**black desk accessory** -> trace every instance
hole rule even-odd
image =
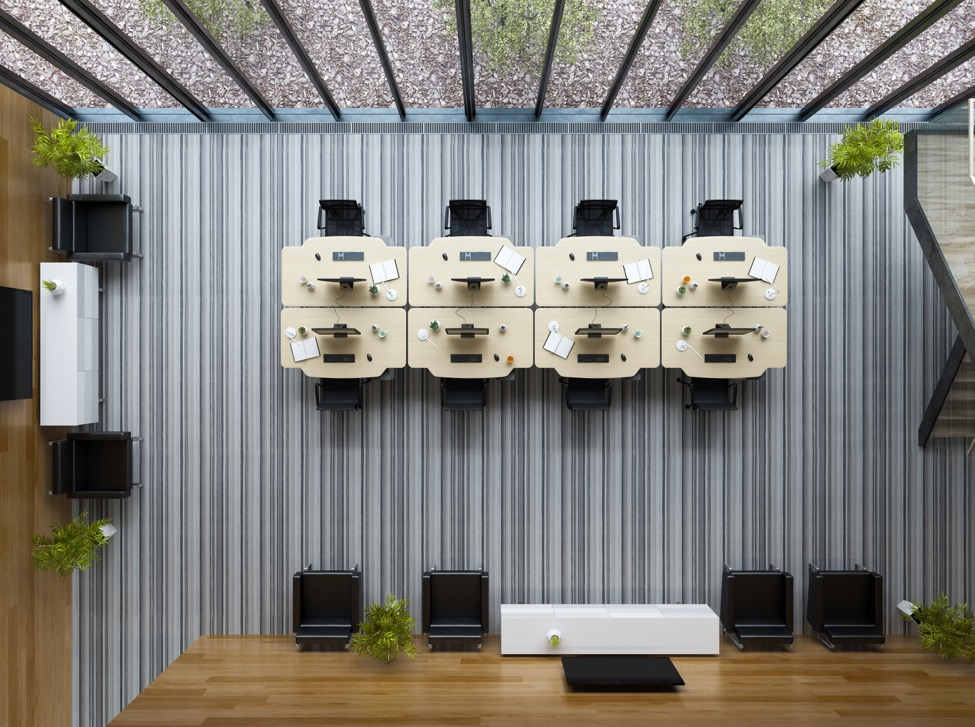
[[[727,338],[731,335],[744,335],[754,333],[756,329],[753,327],[731,327],[730,324],[718,323],[715,327],[702,332],[702,335],[712,335],[716,338]]]
[[[722,262],[745,261],[745,255],[744,251],[715,251],[713,254],[713,260]]]
[[[626,282],[627,278],[612,278],[604,276],[597,276],[590,278],[582,278],[580,282],[591,282],[594,284],[595,290],[608,290],[608,283]]]
[[[469,338],[473,338],[479,335],[489,335],[490,332],[488,328],[484,327],[476,327],[472,324],[468,324],[464,323],[460,328],[453,327],[444,329],[445,334],[450,335],[456,335],[466,339]]]
[[[333,327],[316,328],[312,328],[312,331],[318,335],[329,335],[338,338],[346,338],[350,335],[361,335],[361,333],[358,329],[352,328],[348,328],[347,324],[336,323]]]
[[[315,257],[317,261],[321,261],[321,257],[320,253],[316,252],[315,255]]]
[[[753,277],[743,278],[732,277],[727,277],[713,278],[707,279],[711,282],[720,282],[722,290],[732,290],[736,289],[739,283],[756,282],[760,282],[760,278],[751,278]]]
[[[704,354],[704,359],[705,363],[736,363],[736,354],[720,353]]]
[[[450,363],[482,363],[482,354],[477,354],[455,353],[450,355]]]
[[[346,363],[355,363],[356,358],[355,354],[347,353],[342,353],[338,354],[323,354],[323,363],[341,364]]]
[[[569,259],[572,261],[576,260],[575,259],[575,254],[570,252],[569,255]]]
[[[577,363],[609,363],[609,354],[597,353],[582,353],[577,355]]]
[[[484,278],[477,276],[469,276],[471,277],[459,278],[451,278],[451,281],[455,282],[464,283],[467,285],[467,289],[471,291],[479,291],[482,283],[495,282],[495,278]]]
[[[344,277],[332,278],[318,278],[319,281],[339,284],[340,289],[350,291],[354,289],[354,284],[357,282],[366,282],[366,279],[362,278],[351,277],[343,276]]]

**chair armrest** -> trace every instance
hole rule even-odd
[[[78,441],[119,441],[131,439],[131,433],[127,431],[83,431],[81,432],[72,432],[67,435],[67,440]]]
[[[449,205],[445,207],[444,225],[444,229],[449,230],[450,228],[449,219],[450,213],[450,209]]]
[[[875,624],[882,632],[884,629],[884,605],[883,576],[877,573],[873,573],[874,597],[874,614]]]
[[[614,209],[615,221],[615,225],[614,229],[620,230],[621,227],[619,207],[618,206]]]
[[[785,590],[784,597],[784,611],[786,626],[791,634],[794,630],[794,580],[792,574],[786,573],[784,575]]]
[[[487,633],[489,626],[489,576],[487,572],[483,572],[481,578],[481,633]]]
[[[823,599],[822,590],[820,586],[821,577],[817,568],[810,563],[808,571],[808,589],[806,615],[806,619],[810,626],[814,632],[821,632],[823,627],[822,621],[823,619]]]
[[[726,631],[733,631],[735,622],[734,619],[734,575],[726,570],[723,574],[722,581],[720,621]]]
[[[421,633],[429,633],[430,623],[430,608],[431,586],[431,579],[430,572],[425,572],[422,577],[422,612]]]
[[[352,620],[351,629],[354,633],[359,630],[359,626],[363,619],[362,607],[363,601],[363,582],[357,565],[352,577],[353,583],[354,601],[352,605]]]
[[[292,620],[293,632],[297,633],[300,627],[301,615],[300,611],[301,583],[302,572],[300,571],[293,575],[293,589]]]
[[[60,198],[52,198],[52,250],[68,253],[74,250],[73,221],[73,205],[68,199]]]
[[[69,440],[59,440],[51,443],[53,449],[52,464],[52,494],[58,495],[63,494],[70,494],[73,490],[74,475],[73,470],[73,459],[74,446]]]
[[[487,225],[487,229],[493,229],[492,224],[492,219],[491,210],[490,206],[486,206]]]

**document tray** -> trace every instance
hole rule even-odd
[[[355,363],[356,359],[355,354],[349,353],[344,353],[340,354],[323,354],[323,363]]]

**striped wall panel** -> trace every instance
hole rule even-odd
[[[889,631],[902,632],[893,605],[903,597],[928,599],[944,589],[960,600],[973,596],[973,468],[961,442],[915,446],[915,430],[955,334],[903,212],[902,171],[844,184],[819,183],[816,164],[833,138],[827,135],[433,134],[119,134],[106,135],[125,192],[141,205],[142,261],[104,268],[104,427],[129,429],[141,437],[142,486],[128,502],[89,503],[93,515],[110,515],[120,527],[101,564],[78,579],[76,645],[77,723],[104,725],[201,633],[289,633],[291,574],[304,565],[363,568],[368,601],[392,591],[408,597],[419,616],[420,574],[427,567],[484,567],[491,572],[492,630],[498,630],[500,602],[707,602],[717,610],[721,564],[750,568],[772,563],[797,575],[796,624],[802,624],[807,562],[838,568],[860,562],[885,574]],[[443,206],[450,197],[485,197],[493,207],[494,230],[519,244],[552,245],[569,229],[571,208],[581,198],[619,198],[623,232],[652,245],[677,244],[690,226],[689,209],[707,197],[742,197],[745,231],[790,249],[789,367],[741,384],[739,412],[721,415],[685,412],[675,370],[647,370],[639,381],[617,382],[612,411],[586,415],[565,410],[554,374],[530,369],[513,382],[492,382],[489,408],[481,414],[441,412],[438,382],[420,370],[400,370],[393,381],[368,384],[364,412],[322,415],[313,409],[313,381],[278,365],[279,251],[313,234],[319,197],[358,198],[367,208],[367,231],[417,246],[441,234]]]

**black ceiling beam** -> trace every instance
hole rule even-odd
[[[201,121],[211,121],[210,113],[202,103],[106,16],[87,0],[59,0],[63,5],[176,100]]]
[[[708,49],[693,72],[678,92],[665,115],[665,120],[669,121],[681,107],[688,96],[698,85],[722,54],[757,7],[761,0],[744,0],[730,19],[720,34]],[[959,2],[962,0],[953,0]]]
[[[868,119],[881,114],[894,106],[900,101],[910,96],[975,56],[975,39],[972,39],[928,68],[917,75],[869,108],[863,118]]]
[[[0,64],[0,82],[33,102],[58,116],[65,118],[72,118],[74,113],[73,109],[45,91],[4,66]]]
[[[358,0],[364,15],[384,72],[388,85],[401,120],[405,120],[405,110],[401,95],[396,82],[392,67],[372,4],[370,0]]]
[[[80,84],[107,101],[120,111],[136,121],[143,121],[143,116],[129,101],[101,82],[59,50],[29,29],[8,13],[0,8],[0,28],[13,38]]]
[[[957,105],[963,103],[969,99],[975,97],[975,86],[972,86],[944,102],[932,110],[926,121],[933,121],[939,116],[952,109]]]
[[[223,49],[212,35],[198,20],[182,0],[162,0],[175,16],[187,29],[213,58],[217,61],[265,116],[272,121],[276,120],[276,116],[268,103],[260,93],[245,76],[242,71]]]
[[[838,0],[820,19],[787,53],[745,97],[732,111],[732,121],[739,121],[787,75],[800,63],[839,25],[862,4],[865,0]]]
[[[604,120],[612,108],[615,99],[622,87],[659,8],[664,0],[649,0],[647,6],[631,41],[625,57],[610,88],[601,110],[600,119]]]
[[[465,114],[468,121],[473,121],[476,111],[474,84],[473,44],[471,22],[470,0],[455,0],[455,6],[460,57],[461,76]]]
[[[896,53],[961,3],[963,0],[936,0],[871,53],[854,66],[801,110],[799,120],[804,121],[823,108],[834,99]]]
[[[535,118],[540,117],[543,108],[558,39],[566,0],[556,0],[554,7],[549,36],[540,79],[539,89],[534,111]]]
[[[341,114],[340,110],[332,95],[304,47],[299,40],[291,24],[275,0],[261,0],[262,5],[276,26],[298,61],[305,73],[309,78],[335,120],[338,120]]]

